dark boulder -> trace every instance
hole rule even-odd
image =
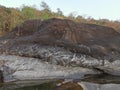
[[[56,89],[54,90],[84,90],[82,86],[77,83],[73,82],[69,82],[65,83],[60,85],[61,86],[56,87]]]
[[[13,31],[4,36],[0,38],[1,42],[0,52],[2,53],[4,53],[2,52],[11,54],[10,49],[24,45],[28,45],[35,44],[39,46],[43,45],[54,46],[63,47],[72,52],[77,53],[88,55],[95,58],[100,59],[106,59],[112,61],[113,61],[116,59],[120,59],[120,33],[117,32],[113,29],[108,27],[102,26],[97,25],[93,24],[80,23],[74,22],[70,20],[66,20],[58,19],[52,18],[54,19],[44,20],[46,21],[36,20],[30,20],[26,21],[22,24],[13,29]]]
[[[3,73],[0,69],[0,83],[3,83],[4,81]]]

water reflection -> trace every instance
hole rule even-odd
[[[120,90],[120,84],[99,84],[87,82],[80,82],[82,83],[78,83],[83,87],[83,90]]]
[[[100,75],[86,75],[82,80],[78,81],[74,80],[75,81],[65,83],[64,85],[64,83],[59,86],[58,87],[56,90],[120,90],[120,77],[107,75],[108,74],[104,74]]]
[[[0,90],[53,90],[53,89],[58,81],[60,82],[60,80],[55,81],[57,80],[38,80],[36,81],[22,81],[18,82],[8,83],[0,84]]]
[[[79,81],[79,85],[81,85],[84,89],[85,90],[120,90],[120,77],[108,75],[106,74],[102,75],[86,75],[80,83]]]
[[[120,90],[120,77],[105,75],[86,75],[83,79],[78,81],[79,80],[75,80],[67,82],[66,82],[63,80],[46,80],[30,81],[18,82],[14,83],[0,84],[0,90]]]
[[[55,86],[55,82],[51,82],[53,83],[46,83],[38,85],[31,86],[19,88],[13,89],[16,90],[53,90],[54,86]]]
[[[111,83],[120,84],[120,76],[114,76],[106,74],[103,74],[99,75],[85,75],[83,79],[82,80],[82,81],[94,83],[105,84]]]

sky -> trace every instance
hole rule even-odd
[[[120,20],[120,0],[0,0],[0,5],[2,5],[8,7],[20,7],[24,4],[25,5],[31,6],[36,5],[37,8],[40,9],[41,9],[40,7],[40,3],[43,1],[47,3],[51,9],[52,11],[56,11],[57,8],[60,8],[63,12],[65,15],[69,15],[72,11],[75,15],[80,15],[86,17],[86,18],[90,16],[91,17],[95,19],[103,19],[116,20]]]

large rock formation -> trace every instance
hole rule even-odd
[[[53,18],[48,20],[43,21],[39,20],[29,20],[18,26],[11,32],[5,35],[0,38],[0,52],[1,54],[10,55],[15,55],[23,57],[32,58],[36,58],[42,61],[49,62],[47,63],[65,66],[75,66],[80,67],[95,68],[114,75],[120,75],[120,33],[117,32],[113,29],[108,27],[91,24],[79,23],[74,22],[69,20],[65,20],[57,19]],[[116,73],[112,73],[113,70]]]
[[[11,47],[15,48],[17,46],[25,45],[29,44],[43,45],[47,45],[64,47],[72,51],[72,52],[76,52],[82,54],[88,55],[93,57],[98,58],[110,60],[118,59],[120,58],[119,53],[120,55],[120,34],[115,31],[114,29],[107,27],[95,25],[94,24],[76,23],[74,22],[69,20],[51,19],[46,21],[40,22],[42,21],[38,20],[27,21],[20,26],[17,26],[13,31],[6,35],[1,38],[2,44],[3,45],[0,51],[2,53],[6,51],[6,50],[11,53],[10,50]],[[4,42],[3,40],[4,38]]]

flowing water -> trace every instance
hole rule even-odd
[[[32,81],[16,82],[12,83],[0,84],[0,90],[120,90],[120,77],[105,75],[86,75],[83,79],[79,80],[42,80]]]

